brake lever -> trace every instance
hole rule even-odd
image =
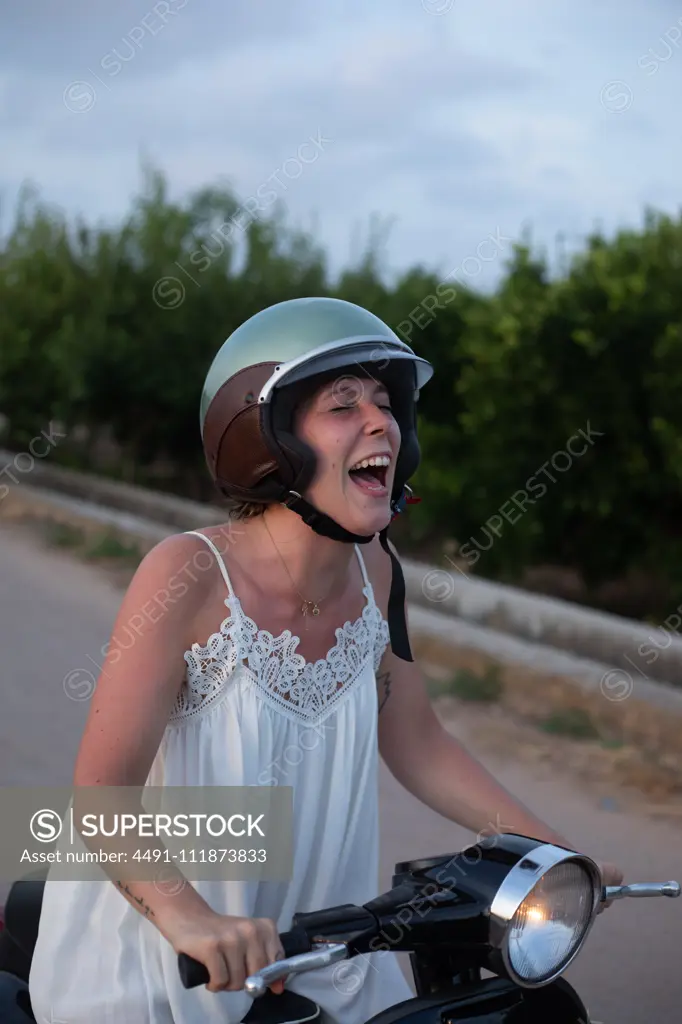
[[[260,971],[246,979],[244,988],[248,994],[254,998],[264,995],[269,986],[275,982],[286,978],[292,974],[299,974],[324,967],[348,957],[348,946],[343,943],[318,943],[313,945],[312,951],[277,961],[267,966]]]
[[[675,898],[680,896],[681,892],[680,882],[672,881],[661,883],[633,883],[626,885],[604,887],[603,901],[620,899],[628,897],[639,898],[661,896]]]

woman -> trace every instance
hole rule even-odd
[[[114,884],[48,883],[30,986],[36,1017],[86,1024],[110,1020],[148,1024],[241,1022],[252,1004],[242,989],[246,977],[283,954],[277,933],[290,927],[293,914],[343,903],[363,904],[378,894],[377,752],[404,786],[435,811],[479,834],[501,820],[509,829],[568,846],[568,842],[515,801],[440,725],[411,656],[406,626],[403,577],[386,531],[418,462],[415,398],[433,372],[374,315],[348,302],[318,298],[283,302],[252,317],[225,342],[209,371],[201,401],[202,438],[210,472],[229,505],[231,523],[169,537],[145,556],[123,600],[78,755],[74,785],[290,785],[294,787],[294,870],[290,884],[194,882],[171,896],[150,882],[133,883],[120,892]],[[288,988],[311,999],[331,1022],[356,1024],[411,995],[394,955],[373,954],[358,964],[362,984],[335,985],[332,968],[294,978]],[[211,977],[207,988],[184,991],[176,971],[179,951],[205,962]],[[128,622],[163,596],[164,614],[142,628],[135,644],[122,644]],[[211,557],[178,599],[169,585],[207,547]],[[319,741],[302,740],[313,729]],[[301,758],[284,757],[294,747]]]

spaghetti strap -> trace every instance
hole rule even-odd
[[[369,588],[372,592],[372,586],[370,581],[368,577],[364,561],[359,547],[356,543],[354,546],[359,563],[363,578],[365,586]]]
[[[196,530],[184,531],[188,534],[199,536],[211,549],[215,556],[229,594],[233,597],[234,593],[228,572],[223,559],[215,544],[208,537]]]

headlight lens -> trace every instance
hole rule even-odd
[[[591,922],[594,903],[594,888],[589,873],[578,863],[569,861],[550,868],[519,906],[510,924],[507,939],[507,952],[510,966],[520,980],[537,983],[559,972],[580,944]]]

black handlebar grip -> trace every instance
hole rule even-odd
[[[280,939],[286,958],[305,953],[310,952],[312,945],[310,940],[304,929],[300,927],[296,927],[287,932],[280,933]]]
[[[179,953],[178,958],[178,969],[183,986],[187,989],[193,988],[209,982],[210,978],[209,972],[205,965],[199,961],[184,953]],[[301,928],[295,928],[289,931],[280,934],[280,939],[286,958],[311,951],[311,943],[305,931]]]
[[[183,986],[187,989],[193,988],[209,982],[210,978],[210,974],[205,965],[201,962],[184,953],[178,954],[178,969]]]

